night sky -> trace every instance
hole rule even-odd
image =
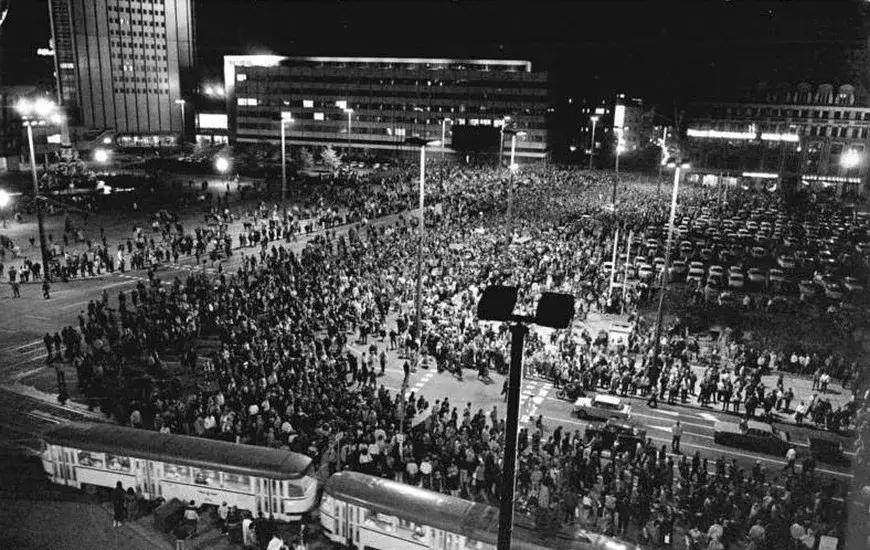
[[[688,1],[684,2],[508,2],[414,1],[362,2],[263,0],[195,0],[201,77],[219,77],[222,54],[275,52],[292,55],[365,55],[512,58],[531,59],[536,67],[550,69],[557,94],[579,98],[620,91],[667,106],[693,97],[725,95],[758,80],[796,82],[800,80],[842,82],[864,79],[863,66],[848,51],[866,45],[870,3],[859,0],[828,0],[817,2]],[[36,48],[47,45],[49,36],[46,0],[14,0],[2,39],[4,83],[51,83],[51,59],[35,57]]]

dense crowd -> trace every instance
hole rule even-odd
[[[653,361],[653,327],[638,314],[656,295],[655,285],[641,283],[610,291],[610,274],[602,265],[611,258],[615,228],[643,240],[649,227],[665,223],[668,204],[653,187],[622,182],[615,211],[607,208],[612,175],[570,170],[530,169],[517,187],[511,233],[505,236],[504,205],[508,198],[503,176],[492,169],[444,168],[428,192],[422,324],[419,335],[412,320],[417,239],[414,218],[402,215],[379,224],[370,221],[414,205],[411,177],[372,175],[362,184],[369,194],[334,183],[300,209],[284,212],[264,203],[239,215],[216,205],[207,224],[187,233],[171,213],[156,219],[150,234],[140,228],[124,248],[131,258],[140,250],[142,266],[179,254],[210,255],[213,262],[231,254],[241,255],[238,268],[163,282],[150,270],[149,281],[119,295],[116,309],[106,294],[79,316],[79,326],[45,338],[51,356],[62,355],[76,367],[80,389],[121,421],[144,428],[288,448],[321,458],[334,469],[348,467],[475,499],[493,502],[498,496],[505,421],[496,413],[413,395],[407,401],[379,384],[388,351],[400,350],[406,372],[421,362],[463,377],[463,369],[506,371],[509,339],[507,327],[477,321],[473,311],[483,287],[499,282],[520,287],[520,309],[530,309],[544,290],[575,294],[579,313],[624,311],[635,324],[628,345],[615,348],[589,333],[531,334],[526,348],[527,362],[558,385],[579,384],[586,390],[650,396],[680,404],[689,401],[759,417],[793,409],[813,423],[836,430],[852,423],[855,408],[834,409],[824,395],[831,377],[848,373],[841,358],[758,349],[733,339],[721,344],[701,377],[691,367],[702,354],[697,341],[678,323],[664,331],[661,362]],[[749,536],[757,547],[770,547],[796,523],[817,534],[840,534],[843,518],[828,504],[832,493],[805,467],[800,475],[775,475],[758,467],[749,472],[711,457],[675,458],[650,443],[608,458],[581,434],[549,429],[540,421],[521,433],[519,474],[522,508],[546,525],[572,521],[600,531],[662,544],[673,536],[675,524],[712,549]],[[750,201],[773,205],[773,199],[738,190],[722,202],[707,188],[688,186],[681,195],[681,216],[729,215]],[[816,373],[819,394],[809,403],[798,403],[782,375],[773,388],[763,385],[761,375],[790,369]],[[314,213],[321,227],[357,222],[346,234],[328,229],[302,244],[294,242]],[[192,343],[203,337],[216,338],[220,346],[203,358]],[[170,356],[177,357],[190,382],[167,377]],[[144,371],[159,382],[143,383],[133,375]],[[351,338],[365,349],[359,354],[347,347]]]

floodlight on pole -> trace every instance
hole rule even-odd
[[[510,163],[509,168],[510,172],[508,184],[507,213],[506,211],[506,240],[509,247],[512,234],[512,213],[513,191],[513,184],[514,174],[518,171],[519,165],[515,162],[516,144],[516,137],[526,137],[527,132],[523,131],[519,131],[512,129],[508,129],[503,131],[511,135],[511,144]]]
[[[343,110],[347,115],[347,152],[349,155],[350,149],[351,132],[352,122],[352,115],[354,111],[352,108],[344,108]]]
[[[215,160],[214,166],[217,171],[222,174],[226,174],[230,168],[230,162],[228,158],[223,156],[218,156]]]
[[[599,116],[597,115],[590,116],[590,120],[592,123],[591,134],[590,138],[589,169],[591,170],[593,167],[593,163],[595,143],[595,134],[597,121],[599,120]]]
[[[424,216],[425,196],[425,154],[427,145],[440,145],[441,141],[412,137],[405,139],[405,144],[420,147],[419,207],[418,220],[418,243],[416,269],[415,319],[414,324],[415,338],[422,343],[421,326],[422,291],[422,254],[425,236],[425,220]],[[400,432],[404,424],[405,416],[405,396],[408,383],[407,375],[403,380],[401,390],[402,399],[400,413]]]
[[[108,162],[110,157],[110,154],[108,150],[103,148],[95,149],[93,159],[100,164],[104,164]]]
[[[507,409],[503,464],[502,490],[500,495],[499,522],[497,545],[498,550],[509,550],[511,545],[516,479],[517,445],[523,349],[525,336],[528,332],[528,324],[535,324],[556,329],[564,329],[570,326],[575,310],[575,301],[573,295],[544,292],[538,303],[535,316],[513,314],[519,292],[518,288],[496,285],[485,288],[477,308],[477,315],[480,320],[508,322],[511,335],[511,355],[508,378],[507,399]]]
[[[286,164],[286,124],[293,122],[293,117],[291,112],[281,112],[280,129],[281,152],[282,172],[281,200],[282,204],[286,201],[287,187]]]
[[[446,146],[446,125],[449,121],[452,125],[452,119],[448,118],[443,118],[441,124],[442,128],[441,129],[441,158],[443,159],[445,154]]]
[[[181,140],[183,145],[186,137],[185,120],[185,110],[186,100],[182,99],[175,99],[174,103],[180,106],[181,114]]]
[[[32,126],[41,126],[49,123],[58,124],[63,122],[63,116],[59,113],[57,104],[47,98],[39,98],[32,101],[23,98],[17,102],[15,109],[22,118],[22,122],[26,129],[31,169],[34,200],[36,204],[37,220],[44,277],[47,282],[51,279],[50,259],[44,227],[44,217],[38,179],[37,175]]]

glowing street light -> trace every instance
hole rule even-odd
[[[48,248],[44,228],[44,219],[37,175],[32,126],[43,126],[49,124],[62,124],[63,116],[58,110],[58,105],[46,98],[39,98],[33,101],[25,99],[19,100],[15,107],[22,119],[22,123],[26,127],[27,133],[33,188],[34,200],[36,204],[38,229],[45,281],[50,281],[50,271]]]
[[[11,202],[11,196],[6,190],[0,189],[0,209],[3,209],[8,206]]]
[[[103,148],[99,148],[94,151],[94,160],[100,164],[104,164],[108,162],[110,157],[110,154],[108,150]]]
[[[590,146],[589,167],[590,171],[593,167],[593,163],[595,142],[595,133],[597,121],[599,120],[599,116],[597,115],[590,116],[590,120],[592,123],[592,128],[590,140]]]
[[[506,239],[509,246],[512,234],[512,211],[514,174],[518,171],[519,165],[515,162],[516,142],[517,137],[524,137],[528,134],[524,131],[519,131],[512,129],[508,129],[503,131],[511,135],[511,142],[510,165],[509,164],[510,173],[508,185],[508,194],[506,218]]]
[[[280,129],[281,150],[282,168],[282,179],[281,198],[282,206],[286,199],[287,186],[286,167],[286,124],[293,122],[293,117],[291,112],[281,112]]]
[[[217,171],[222,174],[226,174],[230,168],[230,163],[229,159],[223,156],[218,156],[215,160],[214,166]]]
[[[453,123],[452,119],[448,118],[444,118],[441,123],[442,128],[441,129],[441,158],[443,159],[445,154],[446,146],[446,125],[448,122]]]
[[[847,170],[851,170],[858,166],[861,162],[861,156],[859,152],[854,149],[849,149],[841,156],[840,163],[843,168]]]

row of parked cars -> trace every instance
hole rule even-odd
[[[704,287],[707,294],[716,296],[726,291],[751,292],[764,292],[776,295],[801,295],[805,300],[823,297],[833,300],[841,300],[864,291],[865,285],[861,272],[870,258],[870,227],[867,216],[834,214],[825,222],[809,220],[797,221],[777,209],[740,210],[732,218],[719,220],[713,218],[709,210],[703,209],[696,219],[680,219],[668,273],[669,279]],[[633,244],[627,269],[625,265],[627,254],[622,254],[617,268],[627,281],[651,282],[664,271],[666,230],[659,226],[649,226]],[[602,264],[605,273],[612,269],[612,262]]]

